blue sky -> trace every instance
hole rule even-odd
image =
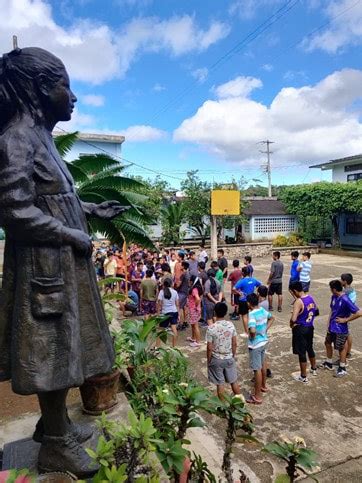
[[[272,160],[274,183],[283,184],[330,179],[329,173],[307,169],[312,164],[362,152],[362,59],[360,53],[362,38],[362,0],[344,0],[147,0],[0,0],[1,10],[9,21],[0,26],[0,41],[4,50],[10,50],[12,33],[18,34],[20,46],[34,45],[46,48],[62,58],[70,73],[78,104],[73,120],[62,127],[68,130],[77,129],[88,132],[107,132],[125,134],[123,157],[158,171],[176,187],[189,169],[199,169],[202,179],[219,181],[241,176],[266,182],[261,166],[265,158],[258,142],[268,138],[274,141]],[[148,177],[148,171],[134,166],[129,171]]]

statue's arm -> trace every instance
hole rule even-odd
[[[95,203],[85,202],[81,201],[82,208],[85,214],[87,215],[91,215],[93,214],[95,209],[97,205]]]
[[[0,224],[7,229],[13,239],[20,242],[57,245],[70,244],[81,251],[85,251],[85,244],[89,247],[90,243],[88,235],[80,230],[75,230],[64,226],[60,221],[53,217],[45,214],[34,203],[36,196],[35,184],[33,176],[34,172],[34,148],[28,137],[23,132],[6,133],[6,139],[2,138],[0,142]]]

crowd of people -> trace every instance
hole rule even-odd
[[[241,320],[243,332],[240,336],[248,339],[250,367],[254,372],[254,390],[246,402],[254,404],[262,404],[262,394],[268,392],[267,378],[273,376],[266,356],[269,329],[275,320],[273,304],[276,296],[278,313],[283,311],[283,282],[284,264],[279,251],[273,251],[270,271],[265,284],[254,276],[254,269],[251,256],[244,256],[242,267],[239,260],[233,260],[231,272],[223,249],[218,249],[217,260],[209,261],[208,253],[202,245],[198,251],[182,249],[166,249],[161,253],[133,245],[128,250],[127,257],[116,247],[101,246],[93,255],[98,278],[110,278],[110,283],[105,286],[106,291],[128,292],[127,302],[120,302],[120,310],[125,317],[127,312],[133,315],[147,317],[158,314],[163,316],[161,326],[171,331],[173,347],[177,346],[178,332],[191,328],[187,340],[192,348],[197,349],[203,346],[200,327],[206,327],[207,360],[209,381],[216,385],[218,396],[222,397],[225,383],[230,384],[234,394],[241,394],[237,381],[236,351],[238,338],[234,322]],[[300,374],[294,378],[305,385],[309,382],[307,374],[307,356],[310,362],[310,375],[317,376],[317,364],[313,346],[314,320],[319,314],[318,304],[310,293],[312,265],[311,254],[305,251],[300,257],[299,251],[292,251],[288,289],[292,299],[290,325],[292,332],[292,351],[299,358]],[[349,323],[362,315],[362,311],[356,305],[356,292],[352,286],[353,280],[352,274],[347,273],[329,283],[331,294],[329,322],[325,340],[326,358],[318,367],[332,371],[336,369],[335,375],[340,378],[346,375],[347,359],[351,356],[352,338],[349,332]],[[230,321],[226,318],[229,308],[225,296],[225,285],[230,281],[231,305]],[[338,360],[333,362],[333,347],[339,354]]]

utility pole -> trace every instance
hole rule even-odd
[[[262,153],[267,155],[267,163],[265,167],[265,171],[268,176],[268,195],[270,199],[272,196],[271,172],[271,163],[270,156],[272,153],[272,151],[270,151],[270,144],[272,144],[275,142],[268,140],[264,140],[266,141],[262,141],[258,144],[266,144],[267,148],[266,151],[259,151]]]

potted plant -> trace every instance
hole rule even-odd
[[[97,375],[87,379],[80,388],[80,392],[83,404],[83,411],[88,414],[95,415],[99,415],[103,412],[109,412],[118,404],[117,395],[119,389],[120,371],[124,366],[125,361],[123,351],[123,344],[127,343],[122,338],[122,334],[117,332],[112,333],[115,352],[115,361],[113,369],[110,373]],[[102,296],[102,300],[108,322],[111,322],[117,309],[113,302],[122,301],[126,300],[126,295],[118,293],[108,294]],[[116,278],[101,280],[99,283],[100,287],[107,280],[107,283],[120,281],[120,278]]]

